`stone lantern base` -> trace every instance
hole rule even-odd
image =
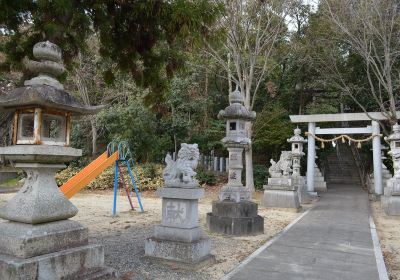
[[[112,279],[116,279],[116,272],[112,269],[104,267],[104,251],[103,246],[88,243],[88,230],[77,222],[67,220],[35,225],[13,222],[0,223],[0,232],[1,236],[0,243],[0,279],[4,280],[27,279]]]
[[[382,201],[381,199],[382,206],[387,215],[396,215],[396,216],[400,215],[400,179],[398,178],[393,178],[388,180],[386,189],[385,187],[384,190],[384,194],[382,197]]]
[[[292,178],[285,178],[268,178],[268,185],[264,185],[264,195],[262,200],[261,205],[265,207],[282,208],[288,208],[295,209],[297,212],[301,209],[299,196],[298,187],[295,183]]]
[[[59,190],[54,178],[55,172],[64,166],[56,163],[36,163],[29,162],[32,157],[40,158],[41,148],[36,149],[33,153],[29,153],[29,147],[24,151],[14,154],[21,161],[29,161],[25,163],[16,163],[15,167],[24,170],[28,175],[24,185],[16,195],[8,201],[5,207],[0,209],[0,217],[10,221],[0,223],[0,280],[28,280],[88,279],[116,279],[116,272],[112,269],[104,267],[104,251],[103,246],[88,243],[88,229],[79,223],[68,219],[74,216],[79,211]],[[54,154],[48,154],[46,159],[50,162],[58,157],[60,162],[64,157],[74,157],[78,150],[59,146],[57,149],[48,149]],[[15,147],[0,148],[0,154],[6,154],[11,149],[15,151]]]
[[[264,218],[258,215],[258,204],[250,201],[232,202],[234,201],[214,201],[212,205],[212,212],[207,214],[207,226],[210,231],[239,236],[260,234],[264,232]]]
[[[182,188],[164,187],[157,191],[158,195],[162,198],[162,224],[156,226],[154,232],[153,236],[145,241],[145,256],[157,260],[178,263],[188,267],[196,266],[214,257],[210,254],[211,248],[211,240],[203,232],[198,223],[198,199],[204,196],[204,189],[197,188]]]

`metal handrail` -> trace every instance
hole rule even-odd
[[[353,143],[350,145],[352,154],[354,159],[355,160],[359,175],[362,185],[368,189],[371,184],[372,183],[369,175],[366,171],[366,166],[365,166],[358,149]]]

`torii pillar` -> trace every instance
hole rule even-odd
[[[308,140],[307,161],[307,190],[310,194],[315,192],[314,179],[314,174],[315,154],[316,156],[315,147],[315,138],[314,138],[316,126],[315,122],[309,122],[308,125]]]
[[[374,190],[376,195],[382,195],[383,193],[382,176],[382,166],[381,149],[380,128],[379,124],[376,120],[371,122],[372,126],[372,135],[374,135],[372,143],[373,147],[373,151],[374,181]]]

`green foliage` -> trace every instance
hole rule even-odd
[[[215,174],[211,171],[206,170],[202,168],[198,168],[196,171],[197,173],[196,178],[199,182],[200,184],[215,185],[217,182],[217,178]]]
[[[265,150],[266,147],[277,148],[281,148],[287,145],[286,139],[292,135],[293,131],[293,127],[288,117],[288,113],[286,109],[282,107],[279,103],[266,105],[260,113],[258,113],[255,121],[253,127],[254,132],[253,135],[254,138],[253,143],[254,150],[259,151]]]
[[[144,0],[124,1],[114,0],[110,1],[98,0],[81,1],[77,0],[25,0],[21,1],[9,0],[2,0],[0,4],[0,24],[10,38],[2,46],[1,50],[7,53],[7,66],[19,65],[25,55],[31,56],[33,43],[43,40],[49,40],[57,44],[63,49],[66,66],[71,66],[72,58],[76,56],[79,50],[87,49],[86,38],[95,32],[100,38],[100,54],[105,58],[112,60],[119,69],[132,75],[138,85],[152,89],[152,92],[160,93],[167,85],[167,77],[171,77],[174,71],[184,65],[183,51],[204,34],[205,26],[211,24],[222,10],[221,6],[207,0],[192,1],[188,0],[164,1],[152,1]],[[114,66],[104,71],[106,81],[110,82],[113,78]]]
[[[141,97],[130,97],[125,104],[118,103],[110,106],[98,114],[98,125],[103,132],[104,141],[107,143],[113,140],[127,140],[134,156],[138,161],[153,161],[161,158],[171,149],[172,143],[169,136],[162,133],[162,129],[157,121],[155,114],[145,107]]]
[[[263,189],[263,186],[267,183],[267,179],[269,175],[267,167],[264,165],[254,165],[253,168],[254,181],[254,185],[256,189]]]

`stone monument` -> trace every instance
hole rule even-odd
[[[157,194],[162,198],[162,220],[161,225],[156,225],[153,236],[145,241],[145,256],[168,261],[172,261],[188,265],[196,265],[203,261],[210,259],[211,243],[210,239],[204,234],[198,223],[198,199],[204,196],[204,189],[200,188],[198,182],[195,178],[199,157],[199,152],[197,144],[187,144],[183,143],[178,153],[178,157],[175,162],[168,153],[165,159],[167,165],[163,172],[164,182],[164,187],[157,190]]]
[[[384,211],[389,215],[400,215],[400,125],[396,124],[393,127],[393,132],[389,136],[384,139],[390,143],[390,150],[388,153],[392,158],[393,162],[394,176],[387,181],[387,186],[384,190],[384,193],[381,201]]]
[[[227,147],[229,154],[229,162],[228,183],[222,187],[219,196],[219,201],[214,201],[212,205],[212,212],[207,214],[207,227],[213,232],[219,232],[232,235],[249,235],[263,233],[264,229],[264,218],[258,215],[258,205],[251,201],[251,191],[247,190],[242,184],[243,154],[244,149],[250,144],[250,140],[247,135],[245,127],[247,122],[255,119],[255,112],[248,111],[243,104],[243,97],[237,89],[229,95],[230,105],[223,110],[220,111],[218,117],[226,120],[226,136],[222,140],[223,144]]]
[[[37,43],[32,51],[37,61],[25,61],[28,69],[35,73],[40,73],[37,77],[25,82],[25,86],[14,90],[6,95],[0,96],[0,109],[14,112],[13,146],[0,147],[0,154],[13,163],[16,168],[25,171],[27,175],[23,188],[0,210],[0,217],[8,221],[0,224],[0,279],[112,279],[116,277],[114,270],[104,267],[104,251],[103,246],[88,243],[88,230],[78,222],[69,219],[77,214],[78,210],[59,190],[54,178],[55,171],[65,167],[64,163],[82,155],[81,150],[69,147],[70,119],[72,115],[91,114],[95,113],[101,108],[97,107],[84,106],[68,93],[56,79],[64,70],[61,58],[61,49],[49,41]]]

